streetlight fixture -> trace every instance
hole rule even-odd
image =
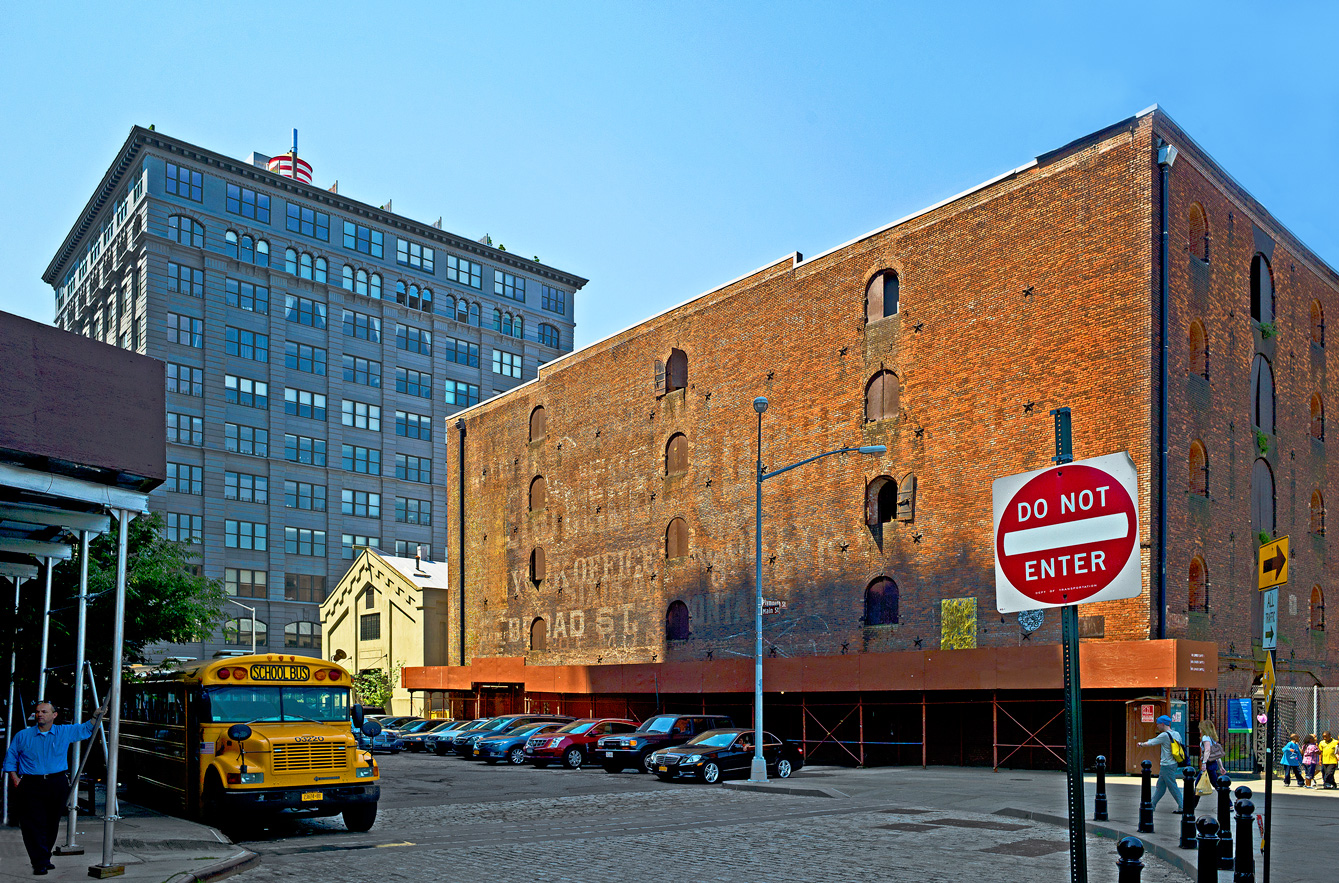
[[[231,603],[248,610],[251,614],[251,652],[253,656],[256,652],[256,607],[242,603],[231,598],[225,598],[226,603]]]
[[[819,459],[836,454],[854,452],[869,455],[880,455],[886,453],[886,445],[874,445],[843,448],[825,452],[766,473],[762,461],[762,417],[768,406],[767,398],[760,396],[753,399],[753,407],[758,416],[758,454],[756,467],[755,576],[756,595],[755,604],[755,680],[754,713],[754,754],[751,764],[749,782],[764,783],[768,781],[763,749],[763,659],[762,644],[763,587],[762,572],[762,482]]]

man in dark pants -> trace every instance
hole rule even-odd
[[[88,722],[76,725],[53,725],[57,714],[51,703],[42,700],[34,708],[35,725],[15,734],[6,753],[3,769],[16,793],[23,839],[35,875],[44,875],[54,867],[50,861],[69,793],[67,751],[69,744],[87,739],[96,731],[107,709],[105,702]]]

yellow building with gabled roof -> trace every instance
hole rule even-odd
[[[358,674],[378,669],[391,673],[399,666],[430,666],[447,664],[448,631],[450,626],[447,564],[418,557],[409,558],[390,556],[365,548],[321,605],[321,622],[325,657]],[[395,693],[384,711],[411,714],[410,692],[402,687],[397,676]]]

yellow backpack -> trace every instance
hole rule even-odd
[[[1179,763],[1186,761],[1186,752],[1184,747],[1175,736],[1169,733],[1171,741],[1170,748],[1170,752],[1175,761]]]

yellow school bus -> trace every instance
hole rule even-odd
[[[126,689],[122,715],[121,758],[127,784],[137,800],[225,827],[281,815],[329,816],[341,813],[349,830],[364,832],[374,824],[380,791],[379,770],[369,751],[359,749],[350,721],[361,717],[361,711],[350,704],[350,673],[337,664],[313,658],[283,654],[258,654],[187,663],[175,671],[152,673]]]

